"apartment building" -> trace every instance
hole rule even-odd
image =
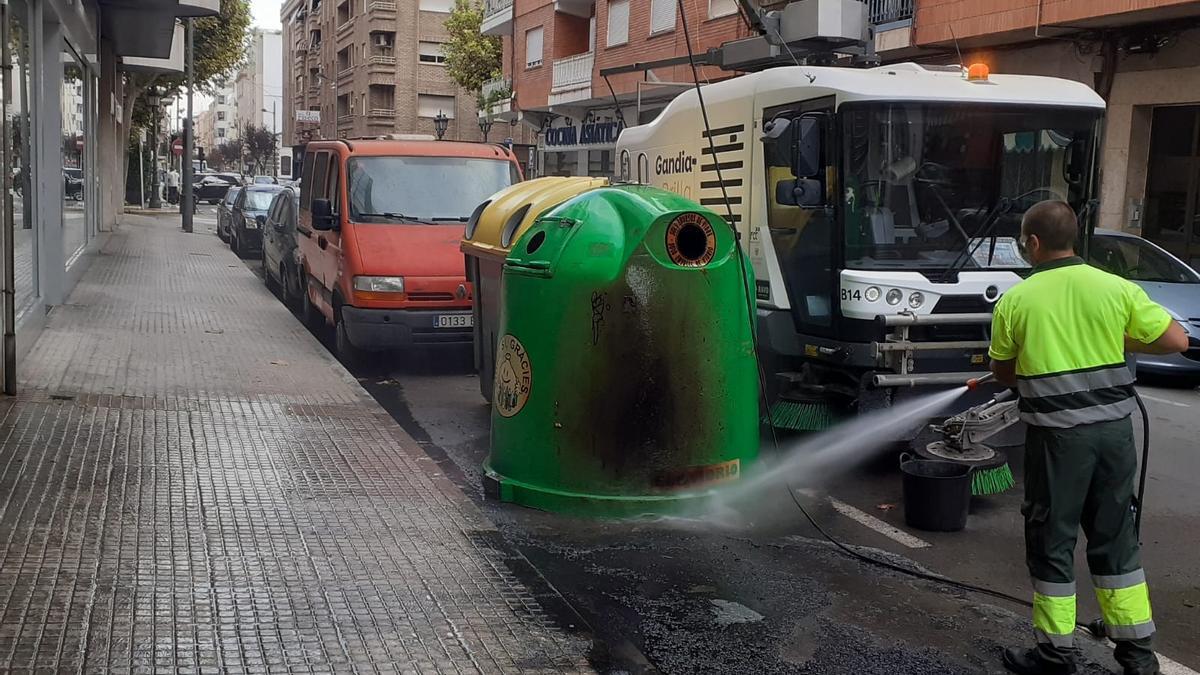
[[[413,0],[405,3],[380,0],[287,0],[282,7],[284,61],[283,96],[287,111],[282,120],[284,143],[295,146],[314,139],[374,136],[395,133],[436,134],[434,121],[440,113],[447,118],[446,140],[481,140],[481,132],[477,123],[475,95],[457,88],[446,72],[442,47],[448,36],[443,25],[455,0]]]
[[[290,176],[290,148],[286,146],[281,134],[281,121],[286,112],[283,95],[283,39],[281,31],[254,29],[251,34],[245,62],[238,71],[233,84],[236,128],[243,129],[248,125],[268,128],[276,137],[276,156],[279,160],[279,175]]]
[[[1172,251],[1195,266],[1200,265],[1200,1],[1184,0],[916,0],[913,43],[926,53],[939,53],[942,62],[957,62],[955,41],[967,61],[985,61],[996,72],[1048,75],[1075,79],[1095,88],[1108,102],[1101,156],[1099,226],[1136,232]]]

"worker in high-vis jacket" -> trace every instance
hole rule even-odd
[[[1062,201],[1045,201],[1031,207],[1023,217],[1019,246],[1033,268],[1031,275],[1002,296],[995,309],[992,326],[991,369],[999,382],[1018,388],[1020,418],[1026,423],[1024,515],[1027,563],[1033,582],[1033,620],[1037,648],[1005,650],[1003,663],[1011,672],[1050,675],[1075,672],[1073,635],[1076,627],[1076,590],[1074,550],[1081,525],[1087,538],[1087,564],[1109,637],[1116,641],[1114,656],[1128,675],[1159,673],[1151,642],[1155,628],[1134,520],[1134,488],[1137,460],[1131,418],[1136,406],[1133,377],[1126,365],[1125,352],[1162,354],[1186,351],[1188,344],[1184,329],[1136,284],[1088,265],[1074,253],[1079,224],[1070,206]]]

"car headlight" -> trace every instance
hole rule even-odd
[[[353,280],[353,288],[358,291],[404,293],[404,278],[396,276],[355,276]]]
[[[886,295],[886,302],[890,305],[897,305],[901,302],[903,295],[899,289],[890,289]]]
[[[881,291],[878,287],[870,286],[865,291],[864,296],[866,300],[870,302],[874,302],[878,301],[881,296]]]
[[[919,292],[913,292],[909,297],[908,303],[911,308],[915,309],[921,307],[925,300],[923,293]]]

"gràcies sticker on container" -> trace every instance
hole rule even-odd
[[[667,227],[665,241],[668,255],[672,262],[683,267],[703,267],[712,261],[716,252],[716,236],[712,225],[704,215],[694,212],[687,212],[675,217]]]
[[[493,404],[500,415],[507,418],[514,416],[523,408],[527,401],[531,390],[532,378],[531,364],[527,352],[521,342],[514,335],[506,334],[499,341],[495,373]]]

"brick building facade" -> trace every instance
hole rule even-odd
[[[295,145],[319,138],[362,137],[396,133],[435,134],[434,117],[440,112],[450,118],[445,136],[447,140],[480,140],[475,96],[458,88],[447,75],[441,48],[447,37],[444,24],[454,0],[414,0],[408,3],[377,0],[287,0],[282,6],[284,64],[283,97],[286,113],[283,118],[284,144]]]

